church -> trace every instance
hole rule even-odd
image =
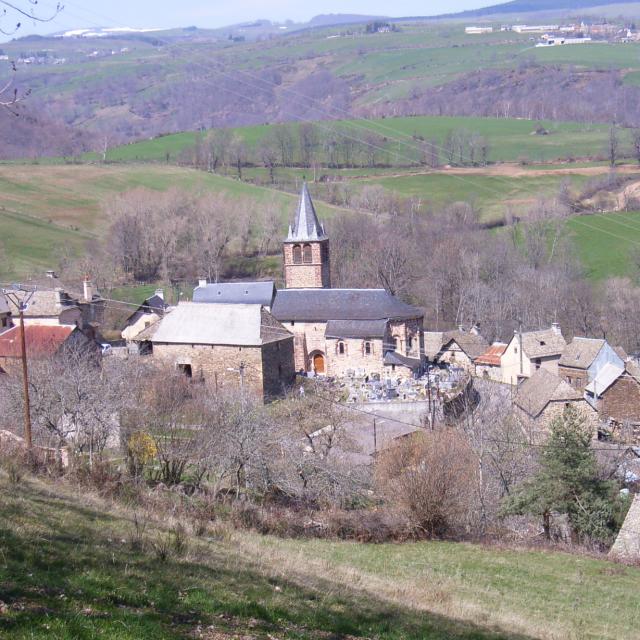
[[[311,375],[338,377],[352,376],[404,378],[417,376],[422,372],[424,359],[423,314],[420,309],[404,303],[383,289],[343,289],[331,287],[330,240],[318,218],[306,184],[304,184],[294,222],[289,228],[283,247],[285,288],[276,291],[272,283],[239,283],[209,284],[202,282],[194,291],[193,302],[252,303],[268,308],[275,319],[294,336],[295,371]]]
[[[299,371],[335,377],[351,375],[408,377],[421,373],[423,348],[423,315],[420,310],[399,300],[383,289],[340,289],[331,287],[330,254],[330,241],[323,226],[319,221],[311,198],[305,183],[302,190],[295,219],[283,244],[285,288],[278,291],[271,312],[294,336],[295,368]]]

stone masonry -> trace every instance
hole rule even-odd
[[[330,288],[329,240],[300,243],[285,243],[283,251],[285,283],[287,288]],[[300,257],[298,262],[294,260],[294,250]],[[310,259],[306,260],[310,252]]]

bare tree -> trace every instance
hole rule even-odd
[[[616,125],[612,124],[609,129],[609,132],[607,146],[607,151],[609,162],[611,167],[615,167],[617,163],[619,155],[619,140],[618,131]]]

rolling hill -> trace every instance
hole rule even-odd
[[[493,15],[542,12],[559,11],[570,11],[574,12],[583,9],[590,9],[596,7],[605,7],[609,5],[619,4],[621,0],[511,0],[513,1],[488,6],[473,10],[469,10],[451,14],[446,14],[440,17],[458,17],[462,18],[473,17],[485,17]],[[637,0],[632,0],[628,4],[639,1]]]

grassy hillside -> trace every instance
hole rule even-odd
[[[160,191],[172,188],[184,189],[192,193],[212,191],[223,192],[243,200],[249,209],[258,209],[262,203],[273,200],[280,205],[283,219],[282,229],[284,236],[287,222],[295,210],[296,196],[189,169],[169,166],[59,165],[15,165],[0,165],[0,239],[8,253],[13,274],[24,275],[52,267],[63,249],[78,253],[83,251],[88,241],[101,236],[110,222],[104,217],[103,204],[118,194],[138,186]],[[339,209],[318,203],[318,210],[327,219]]]
[[[381,143],[387,154],[379,160],[394,165],[405,165],[419,157],[419,137],[436,140],[441,146],[450,132],[463,130],[483,136],[489,143],[489,160],[495,162],[507,162],[527,158],[531,161],[542,162],[575,157],[583,157],[601,154],[605,152],[609,127],[605,125],[564,122],[534,121],[519,119],[430,116],[419,116],[353,121],[320,122],[316,125],[322,135],[345,128],[354,137],[362,139],[370,130],[387,139]],[[185,132],[156,138],[109,149],[106,160],[113,161],[176,161],[183,150],[194,145],[197,133]],[[255,148],[271,129],[268,125],[232,129],[250,147]],[[85,160],[99,160],[98,154],[85,154]],[[534,135],[539,125],[550,135]],[[621,136],[625,143],[631,137],[624,131]],[[292,128],[296,129],[298,125],[293,123]]]
[[[637,637],[640,615],[633,596],[640,580],[640,569],[615,565],[606,561],[551,552],[515,551],[441,542],[396,545],[370,545],[336,542],[283,540],[230,531],[216,524],[201,538],[187,536],[187,547],[178,552],[166,518],[161,526],[137,514],[139,521],[145,522],[141,537],[134,534],[133,510],[112,509],[86,493],[29,480],[16,487],[2,480],[0,503],[0,636],[16,640],[102,638],[118,640],[197,638],[215,640],[284,638],[291,639],[368,638],[382,640],[521,640],[571,638],[602,640]],[[169,557],[161,561],[159,549],[166,548]]]

